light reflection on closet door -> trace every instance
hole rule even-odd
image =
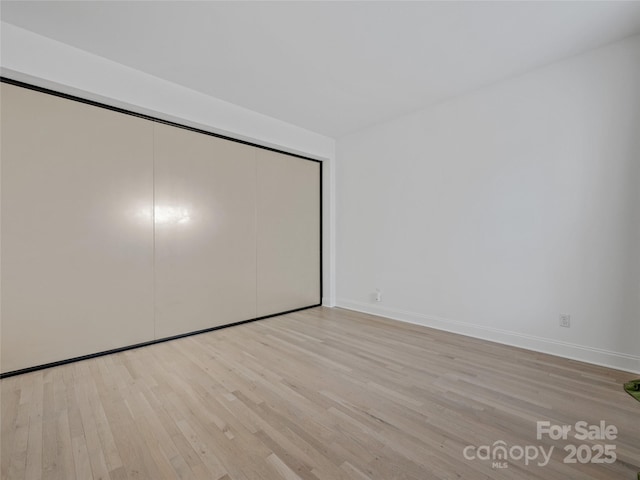
[[[259,149],[256,154],[258,183],[257,206],[258,218],[257,239],[257,305],[258,317],[319,304],[320,300],[320,164],[288,155]]]
[[[178,128],[155,124],[155,207],[148,214],[155,226],[156,339],[254,318],[256,313],[255,194],[255,148]]]

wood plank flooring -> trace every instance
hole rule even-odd
[[[78,480],[101,479],[311,480],[368,479],[575,479],[588,480],[635,479],[640,467],[640,404],[624,392],[621,385],[631,374],[339,309],[318,308],[1,380],[1,476],[2,480],[33,479]],[[620,432],[614,441],[588,441],[536,439],[537,420],[572,425],[579,421],[614,424]],[[465,446],[493,445],[500,440],[513,446],[555,447],[548,466],[511,458],[499,467],[490,460],[464,459]],[[566,444],[614,444],[617,461],[612,464],[563,464]]]

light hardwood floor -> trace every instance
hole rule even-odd
[[[319,308],[1,380],[2,400],[1,479],[183,479],[418,479],[635,479],[640,467],[640,404],[622,390],[621,383],[632,378],[631,374],[343,310]],[[537,420],[573,425],[580,419],[596,425],[602,420],[619,428],[618,438],[610,443],[616,446],[617,461],[613,464],[564,464],[565,444],[586,442],[536,439]],[[492,468],[492,461],[464,460],[464,446],[492,445],[501,440],[511,446],[555,447],[548,466],[525,465],[523,460],[510,460],[505,468]]]

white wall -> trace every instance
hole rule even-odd
[[[323,222],[324,304],[334,305],[335,289],[333,281],[333,266],[335,262],[335,234],[331,215],[335,210],[334,175],[335,141],[330,138],[183,87],[6,23],[2,22],[0,26],[1,40],[0,62],[3,76],[127,109],[241,139],[318,159],[323,161],[324,191],[324,209],[325,217]]]
[[[634,37],[500,83],[337,140],[337,281],[338,305],[443,329],[632,371],[640,371],[640,37]],[[559,327],[559,313],[571,314],[570,329]],[[382,302],[376,303],[372,295],[377,287],[382,291]]]

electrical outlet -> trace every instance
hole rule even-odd
[[[560,314],[559,319],[559,324],[561,327],[570,328],[570,324],[571,316],[566,314]]]

